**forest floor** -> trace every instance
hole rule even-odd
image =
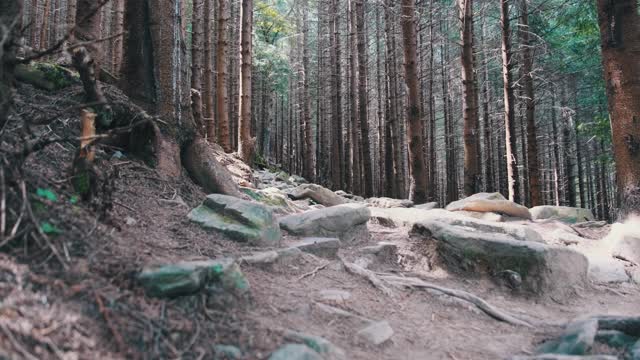
[[[356,259],[361,248],[383,241],[397,244],[402,262],[391,259],[376,264],[376,271],[400,274],[410,272],[440,286],[471,292],[497,307],[536,324],[533,328],[512,325],[493,319],[470,304],[435,292],[395,288],[387,296],[363,278],[347,272],[338,260],[329,260],[305,254],[287,263],[264,267],[240,265],[251,286],[250,297],[218,301],[201,295],[167,300],[148,298],[135,279],[140,270],[149,262],[228,257],[234,258],[264,250],[235,243],[218,234],[204,231],[185,216],[207,195],[186,176],[166,180],[151,167],[114,146],[97,151],[98,166],[109,171],[114,182],[113,207],[104,217],[87,205],[73,201],[73,190],[66,180],[76,149],[67,142],[51,145],[30,158],[24,166],[30,197],[41,204],[35,214],[59,229],[50,235],[66,265],[33,244],[5,247],[0,257],[0,358],[15,359],[212,359],[217,345],[234,345],[242,351],[242,359],[265,359],[286,340],[288,330],[324,337],[345,352],[348,359],[503,359],[518,354],[530,354],[543,341],[559,334],[568,321],[593,314],[639,315],[640,287],[628,284],[589,285],[568,299],[517,294],[488,280],[454,274],[428,265],[434,255],[420,240],[410,237],[406,227],[388,228],[369,221],[370,240],[347,244],[340,249],[342,259]],[[390,340],[378,346],[363,342],[356,334],[363,326],[362,318],[387,322],[394,331]],[[54,98],[22,84],[16,107],[23,116],[46,106],[56,107]],[[35,133],[77,134],[78,120],[62,117]],[[55,199],[37,199],[37,188],[56,193]],[[67,99],[80,98],[81,88],[71,87]],[[18,131],[18,125],[11,125],[4,131]],[[283,246],[296,240],[285,236]]]

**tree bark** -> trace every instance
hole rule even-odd
[[[514,97],[512,84],[511,61],[512,56],[511,52],[510,33],[509,4],[508,0],[501,0],[501,18],[502,44],[501,48],[502,54],[502,64],[504,95],[505,140],[505,148],[507,168],[508,194],[510,200],[516,202],[520,201],[518,174],[516,159],[514,151],[516,147],[514,109]]]
[[[227,31],[228,9],[228,0],[218,0],[218,6],[217,33],[218,39],[216,51],[216,72],[217,76],[216,87],[216,120],[218,127],[217,136],[218,142],[226,152],[232,152],[229,124],[228,97],[227,79],[228,75],[227,68],[227,54],[228,36]],[[207,134],[209,138],[214,138],[213,129],[208,129]]]
[[[417,61],[416,46],[416,34],[414,0],[402,0],[402,25],[404,44],[405,68],[405,79],[408,90],[408,102],[407,113],[409,126],[407,135],[409,143],[410,172],[411,176],[410,199],[418,204],[427,202],[427,196],[428,180],[425,167],[424,152],[423,125],[420,114],[418,80],[416,65]]]
[[[196,124],[198,131],[202,132],[203,123],[202,106],[202,93],[203,61],[204,52],[203,47],[203,18],[204,14],[202,10],[203,4],[203,0],[193,0],[192,23],[192,40],[191,59],[192,63],[191,70],[191,86],[192,112],[195,124]]]
[[[358,92],[359,100],[358,102],[359,108],[358,112],[361,138],[363,175],[363,193],[366,198],[373,196],[373,176],[368,116],[367,106],[368,102],[367,91],[367,67],[365,22],[364,21],[364,0],[356,0],[356,15],[358,63],[358,82],[359,88]],[[415,55],[415,41],[414,43],[414,57]],[[415,25],[414,27],[414,37],[415,35]]]
[[[22,1],[14,0],[3,0],[0,4],[0,39],[6,39],[0,52],[0,129],[4,128],[13,105],[14,81],[14,72],[16,56],[16,52],[18,48],[21,22],[15,20],[21,18],[22,6]]]
[[[479,134],[476,133],[478,125],[478,102],[477,84],[475,76],[474,61],[473,15],[473,0],[458,0],[459,14],[461,22],[461,35],[462,43],[461,56],[463,95],[464,139],[464,196],[471,196],[479,191],[480,177],[477,151]]]
[[[640,96],[640,63],[638,59],[640,44],[640,19],[637,1],[633,0],[598,0],[598,15],[600,28],[604,73],[611,124],[616,170],[618,215],[619,220],[623,220],[640,211],[640,104],[638,100]]]
[[[251,136],[251,119],[252,115],[251,111],[252,91],[252,57],[253,53],[252,46],[253,3],[253,0],[242,0],[242,31],[241,36],[242,54],[241,77],[241,90],[239,128],[239,152],[240,156],[245,162],[250,164],[254,154],[254,140]]]

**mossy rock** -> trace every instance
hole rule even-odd
[[[204,289],[229,292],[235,295],[241,295],[249,291],[249,283],[234,260],[226,258],[217,260],[185,261],[172,264],[156,264],[145,267],[139,275],[138,279],[150,297],[171,298],[195,294]]]
[[[80,79],[78,74],[66,68],[59,65],[48,63],[33,63],[31,64],[20,64],[16,66],[15,73],[17,79],[22,82],[30,84],[38,88],[50,91],[56,91],[70,86],[79,83]]]

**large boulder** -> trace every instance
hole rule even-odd
[[[313,210],[300,214],[290,215],[280,219],[280,227],[290,233],[300,236],[336,237],[343,241],[350,241],[364,237],[368,239],[368,232],[366,224],[370,217],[370,211],[366,206],[351,204],[345,204],[317,210]]]
[[[263,205],[229,196],[217,194],[207,196],[203,204],[192,210],[188,215],[189,219],[199,224],[205,228],[221,232],[234,240],[258,246],[274,246],[278,244],[281,238],[281,233],[276,219],[270,209]]]
[[[527,208],[514,202],[507,200],[499,193],[479,193],[451,203],[445,209],[449,211],[462,211],[485,212],[489,212],[526,219],[531,219],[531,214]]]
[[[225,259],[189,261],[185,261],[169,264],[154,264],[146,266],[139,275],[138,279],[149,296],[164,298],[172,298],[195,294],[204,289],[217,290],[223,290],[234,295],[241,295],[249,291],[249,284],[234,259],[224,258]]]
[[[376,221],[380,224],[388,227],[409,226],[413,226],[415,223],[428,218],[435,212],[449,213],[441,209],[429,210],[424,210],[416,208],[382,208],[370,207],[371,219]]]
[[[588,209],[570,207],[560,206],[538,206],[530,209],[530,212],[533,220],[541,220],[552,219],[572,224],[589,221],[594,221],[594,214]]]
[[[336,194],[332,191],[319,185],[313,184],[304,184],[297,187],[291,191],[289,195],[292,199],[296,200],[300,199],[309,198],[318,203],[328,207],[347,203],[348,200]]]
[[[455,271],[461,271],[474,274],[483,273],[494,276],[516,272],[522,280],[522,290],[540,294],[546,292],[554,293],[572,291],[576,287],[584,286],[586,282],[588,265],[587,259],[582,255],[570,249],[546,245],[538,233],[524,225],[504,224],[474,219],[453,213],[446,216],[434,215],[413,225],[412,235],[422,236],[428,240],[436,242],[438,251],[447,265]]]
[[[294,213],[302,209],[297,206],[284,192],[279,189],[274,187],[270,187],[262,189],[254,189],[246,187],[241,187],[240,190],[252,199],[265,205],[278,214],[287,214]]]
[[[374,197],[366,199],[367,206],[381,208],[408,208],[413,207],[413,201],[405,199],[395,199],[386,197],[382,197],[378,198]]]

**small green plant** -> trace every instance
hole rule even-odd
[[[40,224],[40,229],[41,227],[42,232],[48,235],[58,235],[62,233],[63,232],[54,225],[50,223],[45,221]]]
[[[38,188],[36,191],[36,195],[41,198],[48,200],[52,202],[56,202],[57,200],[57,195],[50,189],[46,189]]]

